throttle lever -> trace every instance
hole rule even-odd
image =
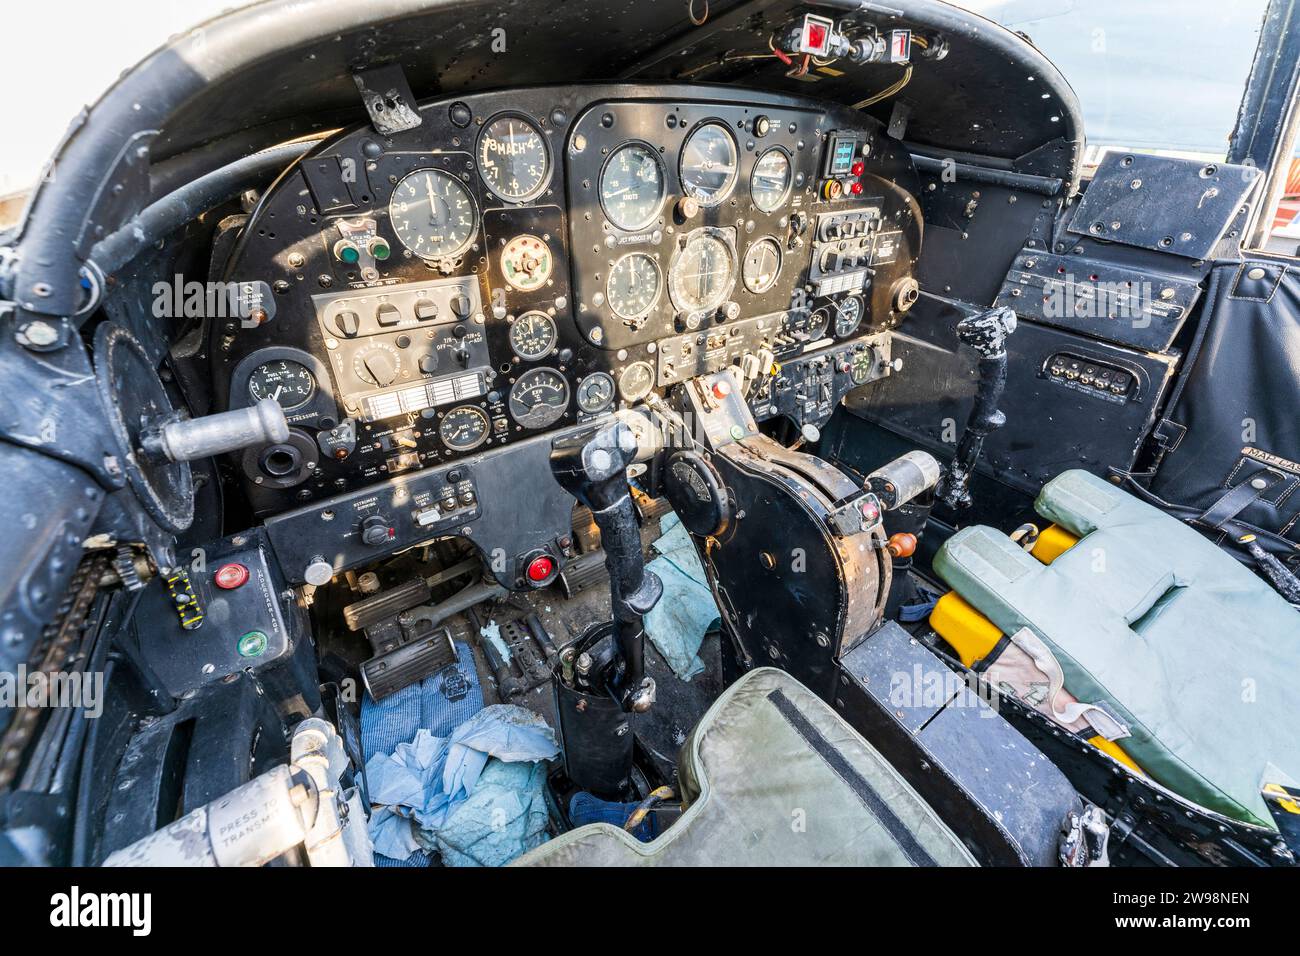
[[[974,349],[979,355],[975,401],[950,466],[941,478],[936,491],[937,499],[952,510],[967,507],[971,504],[969,486],[986,437],[1005,424],[1006,415],[997,407],[1005,390],[1007,371],[1006,339],[1016,328],[1016,314],[1009,308],[997,308],[966,317],[958,322],[956,332],[960,342]]]

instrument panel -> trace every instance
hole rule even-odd
[[[915,175],[907,154],[869,117],[795,97],[696,87],[596,86],[512,91],[421,104],[419,127],[383,137],[367,126],[339,135],[304,158],[267,191],[243,228],[224,269],[225,279],[265,290],[272,300],[254,321],[218,320],[211,325],[208,351],[219,404],[234,408],[271,396],[283,406],[292,429],[289,442],[242,458],[243,477],[256,510],[266,514],[486,451],[635,404],[690,377],[763,352],[782,362],[852,343],[872,353],[861,365],[888,375],[875,336],[897,324],[906,308],[898,284],[909,281],[922,236]],[[760,399],[773,409],[772,391],[782,379],[773,373]]]

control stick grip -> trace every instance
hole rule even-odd
[[[194,419],[174,420],[146,431],[141,438],[145,451],[153,457],[176,462],[191,461],[250,447],[256,447],[289,440],[289,427],[282,408],[273,398],[265,398],[252,406]]]
[[[643,615],[651,610],[662,595],[662,584],[656,575],[645,568],[639,528],[625,471],[635,458],[638,446],[634,431],[622,421],[618,420],[554,441],[550,461],[553,474],[561,486],[590,509],[600,532],[610,578],[612,607],[618,626],[619,645],[627,666],[626,685],[634,692],[643,679]]]

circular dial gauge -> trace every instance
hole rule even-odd
[[[735,141],[725,127],[717,123],[708,123],[696,129],[683,146],[679,169],[683,190],[703,206],[713,206],[723,201],[731,192],[738,175],[738,155]]]
[[[528,200],[542,190],[549,172],[549,159],[545,142],[538,129],[522,117],[507,114],[497,118],[484,127],[479,139],[478,162],[480,173],[487,186],[502,199],[519,202]]]
[[[652,256],[643,252],[634,252],[624,256],[615,263],[610,272],[607,285],[607,300],[612,310],[622,318],[637,318],[646,314],[653,308],[659,298],[662,282],[659,266]]]
[[[711,234],[699,234],[689,240],[678,253],[669,270],[669,290],[674,303],[681,310],[693,312],[706,312],[717,308],[727,296],[732,286],[734,267],[732,252],[725,242]]]
[[[500,267],[506,281],[513,287],[521,291],[533,291],[543,286],[551,278],[554,262],[552,252],[543,240],[535,236],[525,234],[513,238],[503,247],[500,259]]]
[[[767,236],[751,244],[746,252],[742,264],[742,279],[747,289],[756,294],[761,294],[772,288],[778,277],[782,260],[780,247],[776,240]]]
[[[264,363],[256,367],[251,374],[248,383],[248,394],[255,403],[269,397],[273,399],[285,410],[293,410],[307,403],[315,393],[316,383],[314,375],[303,364],[290,360],[279,360]]]
[[[648,363],[639,360],[626,367],[619,378],[619,390],[622,397],[627,403],[634,403],[646,397],[654,386],[654,371]]]
[[[867,348],[862,351],[855,353],[852,359],[850,373],[852,381],[859,385],[863,384],[868,380],[876,365],[876,357],[873,349]]]
[[[615,386],[612,378],[604,372],[595,372],[582,379],[577,388],[576,400],[580,409],[589,414],[601,411],[612,402],[615,392]]]
[[[390,385],[397,377],[401,367],[401,359],[398,350],[384,342],[375,342],[358,350],[354,357],[353,364],[354,371],[359,378],[372,385],[383,387]]]
[[[792,169],[790,159],[784,151],[778,148],[773,148],[762,155],[755,165],[750,182],[751,197],[756,207],[764,212],[772,212],[783,203],[789,192],[792,179]]]
[[[834,305],[836,312],[834,327],[836,335],[842,337],[850,335],[859,327],[863,314],[863,304],[861,299],[855,296],[849,296]]]
[[[602,171],[599,187],[601,205],[608,219],[617,227],[626,231],[635,231],[645,228],[655,221],[665,195],[665,186],[662,166],[652,150],[640,144],[632,143],[618,148],[610,157]]]
[[[450,449],[457,451],[467,451],[477,447],[485,441],[489,433],[490,422],[485,412],[474,406],[464,405],[452,409],[445,414],[439,425],[439,434],[444,444]]]
[[[531,361],[542,358],[555,347],[558,335],[556,324],[550,316],[540,311],[529,311],[519,316],[509,328],[509,340],[512,348],[520,358]]]
[[[415,254],[426,259],[447,258],[463,252],[472,242],[476,227],[477,214],[473,199],[467,187],[458,179],[445,171],[423,167],[407,174],[396,186],[389,204],[389,216],[398,238]]]
[[[567,381],[559,371],[544,367],[530,370],[520,377],[511,389],[508,401],[510,413],[519,424],[528,428],[544,428],[556,422],[564,415],[569,403],[569,389]]]
[[[822,337],[826,332],[829,326],[830,318],[828,311],[823,308],[819,308],[810,314],[806,328],[806,333],[810,339],[817,339]]]

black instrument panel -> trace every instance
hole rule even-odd
[[[246,225],[224,272],[225,279],[268,289],[274,301],[263,317],[215,322],[209,347],[219,403],[235,408],[269,395],[283,404],[294,432],[285,446],[241,459],[246,486],[257,511],[269,513],[496,448],[629,405],[685,379],[710,354],[738,356],[764,347],[783,359],[865,337],[898,322],[889,290],[910,275],[921,244],[914,171],[905,152],[870,117],[796,98],[759,93],[737,103],[734,89],[606,86],[509,91],[422,105],[420,127],[385,137],[366,126],[331,139],[291,169],[267,192]]]

